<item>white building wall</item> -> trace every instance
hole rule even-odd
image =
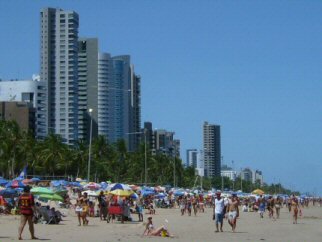
[[[31,102],[33,103],[33,107],[36,107],[37,88],[39,84],[39,82],[36,78],[33,80],[1,80],[0,83],[0,101],[6,101],[27,102]]]

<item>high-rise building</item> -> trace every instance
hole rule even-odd
[[[130,62],[130,56],[126,55],[111,57],[110,54],[103,53],[98,56],[98,134],[106,137],[108,141],[115,142],[120,139],[124,139],[128,146],[129,151],[133,151],[137,149],[140,140],[141,126],[140,86],[140,77],[135,74],[133,65]]]
[[[113,129],[111,126],[112,120],[114,120],[114,112],[112,112],[113,102],[112,98],[110,96],[110,89],[112,84],[113,76],[112,58],[111,58],[110,54],[106,53],[98,53],[98,93],[97,97],[98,101],[98,134],[103,136],[111,142],[115,141],[115,137]]]
[[[197,168],[198,156],[198,150],[196,149],[188,149],[186,152],[186,161],[185,166],[188,167],[192,167]]]
[[[221,145],[220,126],[218,125],[210,124],[206,121],[203,126],[203,140],[204,162],[205,176],[208,177],[220,176],[221,174]]]
[[[255,185],[256,182],[259,182],[262,186],[264,182],[263,178],[263,174],[262,171],[257,170],[253,170],[252,173],[252,181]]]
[[[72,144],[78,140],[78,36],[79,18],[77,13],[73,11],[65,11],[61,9],[45,8],[40,12],[41,34],[41,47],[40,80],[43,84],[39,93],[39,102],[40,106],[37,110],[37,136],[42,139],[50,132],[60,135],[65,143]]]
[[[98,42],[97,38],[79,38],[78,47],[79,45],[78,56],[78,140],[84,140],[89,141],[90,129],[90,118],[92,118],[92,137],[96,137],[98,134]],[[89,113],[89,109],[93,109],[91,113]]]
[[[145,142],[145,140],[147,144],[146,144],[149,149],[151,150],[152,154],[155,154],[154,134],[152,126],[152,122],[144,122],[144,127],[141,131],[142,133],[141,138],[141,142]]]
[[[251,181],[252,183],[253,179],[253,172],[250,168],[246,168],[242,170],[240,174],[242,180],[249,181]]]

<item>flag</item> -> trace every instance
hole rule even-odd
[[[27,166],[25,166],[21,172],[20,175],[14,180],[21,180],[25,179],[25,178],[27,175]]]

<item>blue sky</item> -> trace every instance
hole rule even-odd
[[[177,138],[181,139],[182,158],[185,159],[185,150],[189,148],[202,148],[202,125],[204,121],[221,125],[222,139],[222,153],[225,163],[229,165],[234,159],[235,168],[248,167],[263,170],[265,182],[280,182],[290,188],[322,194],[322,81],[322,67],[321,1],[251,1],[185,1],[181,0],[167,1],[121,1],[2,1],[0,3],[0,47],[1,58],[0,69],[0,78],[30,78],[33,73],[39,73],[39,10],[44,7],[57,7],[78,12],[80,16],[80,37],[98,37],[101,51],[108,52],[113,55],[130,54],[137,72],[142,78],[142,121],[152,121],[154,128],[163,128],[175,131]]]

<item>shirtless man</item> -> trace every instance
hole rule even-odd
[[[228,222],[232,228],[232,231],[235,232],[236,226],[237,218],[239,214],[239,207],[238,209],[239,202],[236,194],[234,192],[232,196],[232,197],[229,201],[227,206],[227,210],[226,211],[228,215]]]

